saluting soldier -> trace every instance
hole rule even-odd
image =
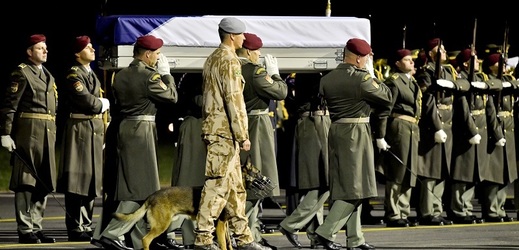
[[[176,103],[178,96],[167,58],[160,52],[163,45],[162,39],[149,35],[145,35],[138,38],[134,46],[134,58],[130,65],[117,73],[112,86],[115,101],[113,105],[117,107],[120,122],[117,134],[117,148],[118,152],[117,173],[115,191],[115,200],[121,201],[115,211],[121,213],[131,213],[138,209],[150,194],[160,189],[160,182],[158,174],[157,143],[157,134],[155,120],[158,103]],[[144,219],[139,221],[134,225],[113,218],[101,234],[100,242],[106,249],[115,246],[119,249],[129,249],[118,238],[131,230],[131,238],[134,248],[138,249],[142,248],[142,238],[147,232],[147,225]]]
[[[334,237],[343,226],[347,226],[346,246],[350,248],[373,249],[376,248],[366,242],[362,233],[360,217],[362,209],[362,200],[377,196],[377,186],[375,177],[374,152],[369,118],[373,108],[379,118],[389,115],[391,103],[391,91],[385,84],[377,82],[365,67],[372,54],[371,46],[364,40],[357,38],[353,38],[347,41],[344,51],[343,63],[321,78],[319,93],[325,98],[329,110],[331,121],[328,140],[329,150],[330,196],[333,203],[325,220],[316,230],[319,240],[326,249],[341,249],[341,244],[333,242]]]
[[[499,131],[494,134],[504,137],[500,137],[490,136],[488,151],[490,154],[490,165],[486,172],[482,173],[484,180],[482,183],[482,214],[485,222],[494,222],[513,221],[514,219],[508,216],[504,208],[507,195],[507,186],[518,178],[515,146],[514,121],[513,114],[516,101],[517,89],[519,85],[513,76],[505,73],[505,63],[502,64],[502,69],[499,61],[504,60],[499,53],[493,53],[483,60],[483,72],[488,75],[490,81],[501,81],[503,86],[502,90],[494,94],[495,108],[497,112],[497,116],[496,129]]]
[[[384,131],[385,136],[376,140],[376,144],[379,150],[384,154],[383,158],[382,171],[385,177],[385,208],[386,226],[391,227],[405,227],[410,226],[411,222],[409,221],[411,192],[416,183],[416,174],[418,162],[418,153],[419,131],[418,123],[421,115],[421,108],[422,94],[419,86],[413,76],[414,70],[414,62],[410,50],[405,49],[401,49],[396,51],[390,59],[393,73],[384,81],[391,91],[392,95],[391,115],[387,118],[383,119],[379,122],[380,129]],[[389,150],[396,156],[383,152]],[[424,214],[431,217],[432,211],[428,212]]]
[[[93,216],[94,198],[103,196],[102,189],[103,157],[104,125],[102,118],[102,113],[108,110],[110,104],[108,99],[102,97],[101,83],[89,65],[95,60],[95,51],[88,36],[81,36],[74,38],[73,49],[75,60],[74,65],[68,70],[62,93],[66,99],[66,105],[69,113],[65,114],[67,118],[63,137],[59,170],[57,191],[65,194],[65,201],[66,213],[65,220],[69,241],[90,241],[93,233],[91,228]]]
[[[455,81],[457,78],[455,69],[449,64],[443,64],[447,60],[445,47],[439,38],[433,38],[427,42],[426,52],[427,62],[422,68],[418,69],[415,77],[422,90],[422,106],[421,119],[419,123],[420,132],[419,151],[420,157],[417,172],[421,186],[419,194],[420,196],[419,211],[429,211],[431,216],[426,219],[421,220],[427,225],[445,225],[452,224],[452,221],[446,219],[441,216],[444,210],[443,203],[443,196],[447,179],[449,175],[451,160],[451,154],[453,145],[452,140],[452,129],[453,107],[456,86]]]
[[[272,100],[281,101],[287,96],[288,86],[280,76],[276,58],[269,54],[265,55],[265,66],[259,64],[259,60],[263,43],[260,37],[251,33],[244,33],[245,39],[241,48],[237,48],[236,52],[240,60],[242,67],[242,74],[245,81],[243,92],[243,96],[247,112],[249,139],[251,143],[251,151],[241,151],[240,156],[241,164],[244,165],[248,157],[250,156],[251,164],[257,168],[261,174],[269,178],[275,187],[268,196],[280,196],[278,172],[276,158],[275,127],[269,114],[269,105]],[[259,208],[263,197],[258,197],[248,189],[247,195],[246,210],[250,227],[255,241],[265,246],[272,247],[261,235],[261,228],[258,216],[259,212]]]
[[[47,202],[47,195],[55,190],[56,184],[56,169],[55,152],[56,130],[57,90],[54,77],[43,65],[47,60],[48,53],[46,38],[43,34],[34,34],[29,37],[26,46],[27,60],[19,65],[11,74],[10,83],[7,87],[0,111],[0,121],[1,145],[10,152],[14,152],[11,156],[12,172],[9,187],[15,194],[15,211],[19,243],[29,244],[42,243],[54,243],[55,239],[44,234],[42,222]]]

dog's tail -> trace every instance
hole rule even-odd
[[[144,204],[135,211],[132,213],[127,214],[121,213],[113,213],[113,217],[121,221],[136,222],[144,217],[148,209],[149,204],[147,200]]]

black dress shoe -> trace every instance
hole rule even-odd
[[[92,237],[85,232],[81,232],[71,231],[73,232],[68,232],[68,241],[75,242],[79,242],[86,241],[90,242],[92,239]]]
[[[41,243],[54,243],[56,242],[55,238],[49,237],[45,235],[42,231],[38,231],[34,233],[34,234],[40,239]]]
[[[98,241],[102,244],[103,248],[111,250],[133,250],[133,248],[127,247],[122,241],[118,240],[109,239],[109,238],[102,236],[100,240]]]
[[[406,219],[399,219],[395,220],[390,220],[386,222],[386,227],[409,227],[410,225],[408,220]]]
[[[32,232],[28,233],[24,233],[18,232],[19,239],[19,243],[24,244],[36,244],[41,243],[40,239]]]
[[[184,245],[184,248],[187,249],[194,249],[194,244],[187,244],[189,245]]]
[[[454,217],[452,220],[454,224],[475,224],[477,221],[475,216],[463,216],[461,217]]]
[[[310,240],[310,248],[313,249],[323,249],[324,247],[324,245],[318,240],[317,239],[315,240],[311,239],[313,240]],[[340,248],[342,247],[339,243],[333,242],[331,243],[336,245],[336,247]]]
[[[277,250],[277,247],[272,245],[264,238],[262,238],[258,243],[262,245],[263,246],[267,247],[273,250]]]
[[[295,234],[291,233],[286,230],[281,226],[278,226],[278,230],[282,233],[293,246],[298,248],[302,248],[302,246],[300,242],[298,240],[298,236]]]
[[[431,225],[435,226],[448,225],[452,225],[453,223],[452,221],[442,218],[444,217],[438,216],[426,216],[421,218],[420,217],[419,224],[422,225]]]
[[[334,242],[324,238],[323,237],[319,235],[318,238],[319,242],[323,245],[325,249],[330,250],[338,250],[342,248],[341,244]]]
[[[504,219],[501,217],[492,217],[488,216],[484,218],[484,221],[487,222],[504,222]]]
[[[374,246],[367,243],[364,243],[360,245],[355,247],[348,247],[347,250],[352,250],[367,249],[377,249]]]
[[[177,243],[175,239],[167,239],[160,241],[156,241],[154,245],[153,249],[158,250],[180,250],[185,249],[183,245]]]

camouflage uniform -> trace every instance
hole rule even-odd
[[[46,207],[47,194],[55,190],[56,182],[56,166],[55,155],[56,125],[55,121],[57,106],[57,95],[55,79],[43,65],[41,70],[31,62],[28,61],[19,65],[16,70],[12,72],[10,79],[11,84],[7,87],[2,103],[0,122],[0,130],[2,135],[10,135],[15,142],[17,154],[11,154],[12,171],[9,188],[15,192],[16,216],[18,227],[18,232],[23,234],[41,231],[44,212]]]
[[[61,148],[61,158],[59,168],[57,191],[65,194],[65,203],[68,215],[65,220],[68,232],[91,232],[91,228],[94,205],[94,198],[102,196],[103,147],[104,135],[104,126],[101,113],[103,103],[97,98],[101,97],[101,83],[94,72],[88,70],[78,63],[69,69],[63,89],[63,95],[66,99],[66,105],[69,112],[65,113],[67,118]]]
[[[202,129],[203,137],[207,144],[206,179],[202,192],[197,222],[195,245],[209,245],[213,243],[214,222],[225,208],[225,213],[230,214],[230,226],[236,238],[238,245],[250,244],[253,240],[245,213],[246,192],[243,183],[239,156],[240,145],[248,139],[248,120],[243,95],[243,87],[244,81],[241,71],[241,64],[233,48],[226,45],[222,44],[207,58],[203,70],[203,118]]]

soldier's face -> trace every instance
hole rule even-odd
[[[29,59],[37,64],[41,64],[47,61],[47,56],[48,52],[46,43],[44,42],[40,42],[27,49],[27,53],[29,57]]]
[[[243,33],[239,33],[241,34],[231,34],[231,38],[233,41],[235,49],[242,48],[243,43],[245,39],[245,37]]]

